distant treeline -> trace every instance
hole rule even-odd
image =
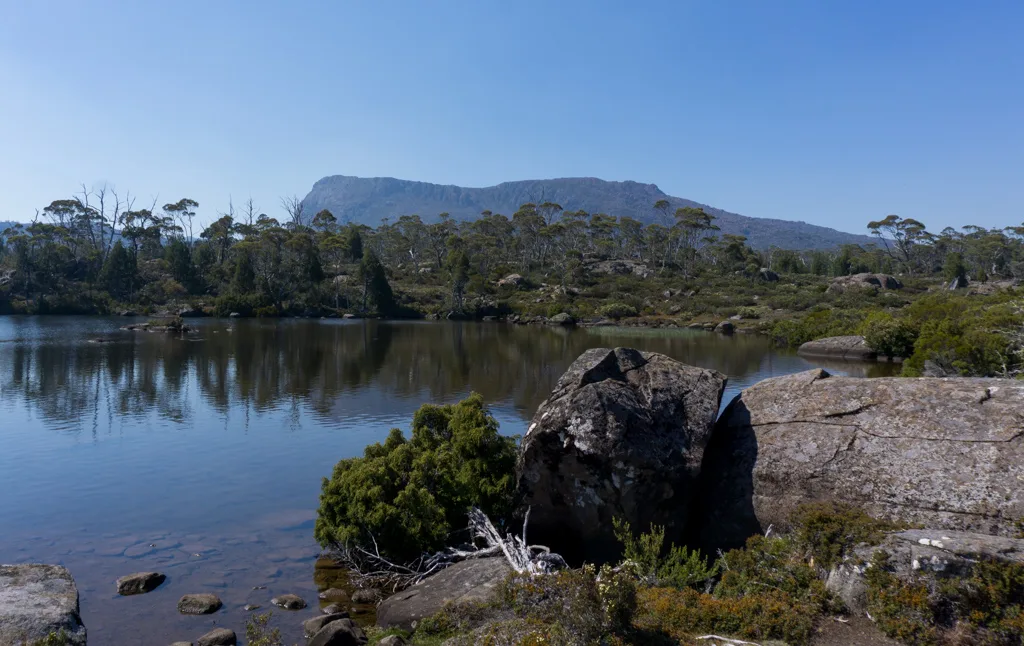
[[[340,224],[328,210],[309,215],[298,198],[282,200],[287,217],[284,223],[263,213],[250,201],[238,210],[232,207],[203,229],[196,226],[199,204],[189,198],[136,210],[134,201],[103,189],[52,202],[31,223],[13,226],[0,235],[0,308],[7,311],[62,312],[108,311],[119,305],[156,306],[200,298],[216,304],[217,312],[268,315],[332,309],[397,315],[432,309],[464,310],[467,296],[492,295],[494,282],[515,272],[566,288],[589,279],[586,268],[596,259],[631,261],[647,272],[690,279],[709,273],[758,276],[763,268],[779,273],[839,276],[867,271],[975,279],[1024,277],[1024,226],[992,231],[972,226],[932,233],[919,221],[892,216],[867,225],[879,237],[877,245],[848,245],[835,250],[752,250],[741,235],[720,235],[713,216],[696,207],[671,209],[665,200],[653,205],[661,221],[646,226],[633,217],[565,210],[555,203],[525,204],[510,216],[484,211],[476,221],[458,222],[443,213],[430,224],[413,214],[373,227]],[[412,293],[420,286],[433,287],[434,301]]]

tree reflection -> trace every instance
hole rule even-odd
[[[353,395],[374,393],[380,397],[408,400],[417,406],[422,401],[450,401],[474,389],[490,403],[513,407],[523,419],[530,416],[571,362],[586,349],[622,345],[663,353],[686,363],[714,369],[745,382],[809,367],[790,353],[773,349],[767,339],[755,336],[725,337],[691,330],[628,330],[601,328],[582,330],[487,323],[268,321],[203,321],[200,334],[190,337],[117,331],[104,337],[104,343],[95,343],[70,320],[59,340],[19,340],[0,343],[0,393],[6,401],[18,401],[58,428],[82,430],[92,415],[142,416],[155,413],[165,420],[188,422],[198,414],[196,399],[221,414],[237,408],[258,412],[285,406],[308,411],[324,422],[352,415]],[[871,369],[878,375],[888,372],[884,366]]]

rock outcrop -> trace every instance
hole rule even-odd
[[[864,575],[876,551],[883,550],[890,556],[889,561],[895,575],[905,581],[924,576],[934,578],[969,577],[979,561],[1024,564],[1024,540],[949,530],[916,529],[890,534],[879,546],[863,546],[856,549],[853,555],[830,571],[826,583],[827,588],[843,601],[851,612],[860,613],[866,609],[867,586]]]
[[[746,538],[773,525],[783,528],[795,507],[808,501],[831,500],[855,503],[874,516],[937,528],[1010,536],[1016,532],[1015,522],[1024,515],[1024,383],[990,379],[866,379],[833,377],[821,369],[762,381],[741,393],[722,414],[704,456],[700,502],[695,511],[694,526],[699,528],[698,544],[706,550],[741,546]]]
[[[78,592],[74,579],[64,566],[37,564],[20,565],[0,565],[0,644],[15,646],[30,646],[45,639],[52,634],[59,634],[63,631],[68,646],[84,646],[86,642],[86,629],[80,617]]]
[[[666,526],[666,540],[679,542],[683,534],[689,503],[726,382],[725,376],[714,371],[688,366],[663,355],[622,348],[585,351],[562,376],[549,398],[539,406],[522,443],[517,485],[523,510],[529,508],[529,541],[546,545],[572,561],[604,562],[618,558],[621,548],[613,533],[613,518],[627,520],[635,531],[646,531],[652,523]]]
[[[834,278],[827,289],[827,293],[841,293],[851,288],[862,289],[867,289],[875,291],[882,290],[897,290],[902,289],[903,285],[898,279],[893,276],[885,274],[861,273],[848,276],[842,276]]]
[[[473,559],[459,562],[384,600],[377,608],[377,625],[385,628],[396,627],[411,631],[419,620],[436,614],[446,603],[485,602],[492,599],[498,585],[511,571],[504,557]]]
[[[801,345],[798,350],[798,354],[809,357],[830,358],[848,361],[875,361],[878,357],[877,353],[868,346],[863,336],[839,336],[835,337],[828,337],[807,342]]]

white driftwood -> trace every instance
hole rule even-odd
[[[706,635],[704,636],[700,636],[695,639],[700,640],[718,640],[725,644],[733,646],[760,646],[759,643],[737,640],[715,635]]]
[[[337,545],[331,555],[350,570],[353,583],[358,587],[372,586],[397,591],[415,584],[432,574],[454,563],[464,560],[502,555],[516,573],[533,575],[549,573],[566,566],[564,559],[544,546],[531,546],[527,544],[526,533],[529,517],[529,509],[525,515],[522,535],[502,537],[487,516],[479,508],[472,508],[469,513],[469,529],[474,542],[481,541],[486,546],[466,550],[453,547],[431,555],[425,554],[411,563],[397,564],[381,555],[375,539],[371,534],[372,549],[357,545]]]

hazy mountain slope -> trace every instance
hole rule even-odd
[[[485,188],[468,188],[386,178],[363,178],[348,176],[328,176],[316,182],[304,201],[305,212],[310,217],[321,209],[327,208],[342,222],[356,222],[376,227],[384,217],[394,221],[401,215],[419,214],[425,221],[432,221],[443,211],[460,220],[474,219],[484,209],[511,216],[522,203],[553,201],[572,211],[582,209],[588,212],[633,217],[645,222],[652,222],[656,215],[651,206],[659,199],[667,199],[672,205],[672,211],[681,206],[702,206],[716,217],[722,232],[745,235],[753,246],[760,248],[775,246],[794,249],[825,248],[847,243],[872,243],[871,237],[842,232],[801,222],[748,217],[667,195],[655,185],[632,182],[611,182],[593,178],[572,178],[508,182]]]

